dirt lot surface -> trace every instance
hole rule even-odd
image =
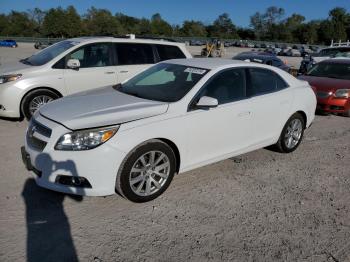
[[[317,116],[311,128],[306,131],[302,145],[292,154],[282,154],[263,149],[178,175],[164,194],[154,201],[143,204],[134,204],[117,195],[105,197],[74,197],[39,188],[22,164],[19,149],[22,144],[27,122],[0,120],[0,261],[166,261],[350,261],[350,119],[339,116]],[[0,49],[0,57],[7,61],[28,55],[32,51],[29,46],[21,47],[17,49]]]

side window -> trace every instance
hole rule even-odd
[[[151,45],[147,44],[122,43],[117,43],[116,46],[117,49],[118,65],[129,65],[148,64],[152,64],[155,62],[154,59],[153,50]]]
[[[204,88],[200,93],[200,97],[205,96],[216,98],[218,100],[219,104],[223,104],[228,103],[242,99],[246,97],[246,88],[245,69],[230,69],[222,72],[218,74],[212,79],[210,81]]]
[[[52,66],[52,68],[57,69],[64,69],[65,67],[65,57],[62,58]]]
[[[167,45],[156,45],[157,50],[159,55],[160,61],[168,60],[171,59],[186,58],[186,57],[179,47],[175,46]]]
[[[273,71],[259,68],[250,68],[249,71],[250,76],[250,80],[249,87],[247,91],[249,96],[258,95],[272,92],[277,91],[284,88],[288,86],[282,78],[274,72]]]
[[[99,67],[111,66],[113,57],[111,51],[110,44],[108,43],[97,43],[95,44],[89,44],[82,47],[68,55],[68,59],[78,59],[80,62],[80,67],[82,68]]]

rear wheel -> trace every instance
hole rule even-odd
[[[44,89],[37,89],[27,94],[24,98],[22,102],[21,109],[22,113],[27,120],[29,120],[36,111],[42,106],[54,100],[59,98],[60,96],[54,92],[50,90]]]
[[[295,113],[295,114],[291,116],[285,125],[282,131],[279,139],[276,145],[278,150],[281,152],[285,153],[289,153],[294,151],[298,147],[302,140],[304,132],[305,126],[305,122],[303,117],[299,113]]]
[[[159,140],[152,140],[140,146],[132,152],[129,155],[122,164],[118,173],[116,183],[116,190],[123,196],[133,202],[146,202],[155,199],[167,189],[171,182],[175,173],[176,161],[175,155],[172,149],[165,143]]]

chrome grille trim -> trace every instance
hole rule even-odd
[[[52,133],[52,130],[34,120],[33,119],[30,123],[26,136],[27,140],[29,146],[36,150],[43,151]]]

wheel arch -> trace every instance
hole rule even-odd
[[[176,144],[172,141],[168,139],[164,138],[154,138],[161,141],[167,144],[173,151],[175,155],[176,161],[176,173],[178,173],[180,169],[181,160],[180,153],[180,152]]]
[[[302,110],[301,110],[294,112],[299,114],[303,117],[304,123],[304,128],[308,127],[307,126],[307,119],[308,121],[306,113]]]
[[[22,106],[24,98],[29,94],[35,91],[40,89],[52,91],[53,92],[59,96],[59,98],[63,97],[63,95],[57,90],[53,88],[45,86],[40,86],[42,87],[37,87],[29,90],[23,95],[20,102],[19,107],[20,116],[22,117],[24,116],[23,114],[23,110]]]

